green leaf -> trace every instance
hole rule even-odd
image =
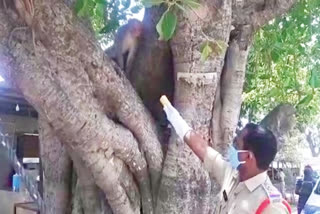
[[[283,50],[282,49],[284,44],[281,42],[276,41],[276,43],[272,46],[274,46],[274,50],[277,51]]]
[[[139,13],[142,8],[140,7],[142,6],[137,5],[135,6],[130,9],[132,13],[136,14]]]
[[[200,5],[200,3],[196,0],[183,0],[182,2],[189,7],[193,9],[197,9]]]
[[[304,47],[300,45],[298,45],[298,49],[301,54],[305,54],[306,52]]]
[[[96,10],[96,15],[101,18],[104,18],[105,10],[105,5],[103,4],[98,3],[96,6],[95,12]]]
[[[188,12],[187,11],[183,6],[178,3],[175,4],[175,5],[184,12]]]
[[[162,16],[156,26],[156,29],[159,35],[159,39],[158,37],[159,40],[164,40],[163,32],[162,28],[162,24],[163,16]]]
[[[298,104],[298,105],[302,105],[306,106],[310,103],[313,98],[313,94],[309,94],[303,98]]]
[[[131,4],[131,0],[121,0],[121,4],[124,8],[121,10],[129,8],[130,4]]]
[[[280,56],[277,51],[278,50],[272,50],[271,53],[271,57],[274,63],[275,62],[276,63],[277,61],[278,63],[278,61],[280,57]]]
[[[209,42],[208,41],[206,42],[203,44],[202,43],[201,52],[201,61],[206,61],[210,55],[211,55],[213,51],[211,47]]]
[[[147,8],[149,8],[153,6],[158,6],[162,3],[164,3],[164,0],[142,0],[142,4]]]
[[[309,80],[309,85],[313,88],[320,88],[320,76],[319,72],[317,72],[313,70],[311,72],[311,76]]]
[[[102,28],[99,32],[99,33],[103,34],[110,33],[118,27],[118,24],[116,23],[110,22],[112,23],[109,23]]]
[[[118,9],[119,11],[120,9],[119,10],[120,5],[120,0],[115,0],[114,3],[114,8]]]
[[[272,88],[272,89],[268,91],[266,95],[268,96],[266,97],[274,97],[279,95],[279,89],[275,88]]]
[[[269,74],[261,74],[263,75],[259,76],[259,78],[265,80],[266,79],[270,79],[271,77],[271,75]]]
[[[226,51],[227,45],[224,41],[217,40],[219,41],[207,41],[203,43],[200,47],[201,55],[201,60],[205,61],[211,55],[218,56],[222,54],[222,53]]]
[[[174,34],[177,22],[177,16],[173,13],[170,11],[166,11],[162,16],[157,25],[156,28],[159,35],[159,39],[162,40],[167,41],[172,38],[173,34]]]
[[[82,16],[84,16],[86,11],[85,9],[87,4],[87,0],[77,0],[74,7],[76,14],[81,17]]]
[[[89,17],[93,17],[95,16],[96,2],[92,0],[86,0],[86,4],[84,10],[85,10],[85,14],[91,16]]]
[[[106,5],[107,3],[107,1],[105,0],[96,0],[94,1],[98,4],[102,4]]]
[[[220,55],[225,52],[228,46],[225,42],[221,40],[217,40],[215,43],[216,48],[215,48],[214,52],[216,55]]]

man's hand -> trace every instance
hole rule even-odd
[[[164,96],[162,96],[160,100],[164,107],[164,110],[170,123],[171,123],[180,139],[187,143],[189,146],[198,157],[203,161],[207,151],[208,145],[206,141],[199,134],[192,130],[181,116],[177,110],[172,106],[168,99]]]
[[[184,140],[184,136],[190,131],[192,130],[179,113],[171,104],[167,99],[166,97],[162,96],[160,100],[161,102],[164,106],[164,108],[163,108],[167,116],[168,121],[169,121],[175,130],[177,134],[181,140]]]

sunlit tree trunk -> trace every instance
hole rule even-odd
[[[81,196],[78,202],[82,203],[82,209],[77,213],[90,213],[89,208],[95,206],[104,213],[110,213],[110,209],[101,208],[110,206],[113,213],[213,213],[218,188],[203,168],[200,161],[185,144],[177,140],[173,131],[169,140],[168,149],[164,156],[162,144],[166,141],[161,129],[157,128],[155,112],[152,107],[162,109],[157,102],[161,94],[167,94],[174,100],[174,104],[191,126],[202,134],[214,147],[223,152],[232,137],[239,117],[242,89],[245,76],[246,61],[254,31],[278,15],[285,13],[293,4],[295,0],[261,1],[222,1],[202,0],[200,8],[180,15],[176,35],[169,43],[158,41],[155,26],[163,10],[159,8],[148,9],[143,23],[147,30],[134,66],[134,75],[129,78],[132,85],[105,55],[96,42],[92,33],[77,18],[63,0],[34,0],[34,12],[31,25],[24,28],[26,20],[17,17],[13,5],[7,0],[7,8],[0,6],[0,62],[1,74],[19,88],[25,97],[37,110],[45,127],[43,137],[47,136],[48,140],[41,141],[48,154],[52,153],[52,159],[45,160],[45,174],[49,183],[44,187],[47,192],[55,185],[68,187],[70,181],[63,178],[70,172],[70,159],[78,178],[76,191],[71,191]],[[53,191],[53,198],[46,197],[51,210],[60,210],[56,213],[68,213],[72,193]],[[224,44],[227,48],[211,56],[205,61],[200,60],[200,45],[209,40]],[[56,148],[62,151],[64,161],[53,163],[65,167],[56,176],[50,176],[50,163],[58,157],[50,148]],[[56,194],[62,194],[66,200],[60,205]]]

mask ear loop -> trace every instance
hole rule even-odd
[[[248,152],[249,154],[249,158],[252,158],[252,154],[251,151],[247,150],[237,150],[237,154],[238,153]],[[240,164],[242,164],[246,163],[246,161],[239,161]]]

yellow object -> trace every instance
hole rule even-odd
[[[160,99],[161,104],[164,106],[171,105],[170,101],[168,99],[165,95],[162,95]]]

